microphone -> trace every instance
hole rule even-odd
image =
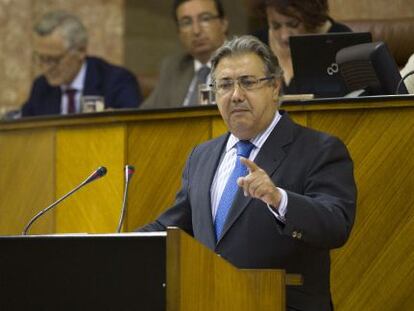
[[[120,233],[123,225],[127,208],[127,200],[129,184],[130,179],[134,173],[136,171],[135,170],[134,166],[129,165],[125,165],[125,179],[124,192],[123,201],[121,209],[121,213],[116,233]]]
[[[57,205],[62,201],[74,193],[87,184],[99,178],[104,176],[107,172],[107,169],[102,166],[97,169],[87,178],[80,184],[75,188],[41,211],[34,216],[27,224],[24,228],[22,235],[27,235],[28,231],[34,222],[44,214],[53,208]]]
[[[395,94],[398,95],[399,95],[400,89],[402,84],[406,79],[407,78],[412,75],[414,74],[414,70],[413,70],[409,72],[403,77],[402,77],[397,86]]]

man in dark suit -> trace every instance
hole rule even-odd
[[[102,97],[106,108],[137,108],[143,99],[136,79],[133,74],[123,68],[108,63],[102,59],[86,56],[88,37],[86,29],[80,20],[75,16],[62,11],[55,11],[44,15],[34,28],[34,43],[36,60],[43,74],[35,80],[29,98],[22,108],[22,116],[29,116],[76,113],[82,111],[81,102],[81,96],[93,95]]]
[[[353,174],[353,163],[344,144],[337,138],[301,126],[293,122],[286,112],[278,110],[278,98],[282,74],[277,60],[268,47],[251,35],[232,39],[219,48],[212,59],[212,79],[218,107],[230,133],[196,147],[190,155],[183,173],[182,188],[177,195],[175,204],[154,222],[140,229],[142,231],[162,231],[168,226],[178,226],[239,268],[283,268],[289,273],[302,274],[304,281],[303,286],[287,288],[287,310],[323,311],[331,309],[330,280],[330,250],[342,246],[348,238],[355,218],[356,190]]]
[[[198,105],[197,97],[194,96],[198,89],[198,84],[203,83],[208,83],[208,76],[210,69],[210,57],[215,50],[222,45],[225,40],[228,27],[228,22],[225,17],[223,8],[220,0],[175,0],[173,9],[179,37],[185,51],[186,52],[171,56],[163,60],[160,70],[160,78],[154,90],[144,102],[141,108],[150,109],[166,108]]]

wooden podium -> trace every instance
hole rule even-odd
[[[166,232],[111,235],[78,235],[18,236],[0,237],[0,276],[1,310],[93,310],[188,311],[270,310],[274,311],[285,310],[285,285],[300,285],[300,277],[292,276],[287,279],[283,270],[239,270],[177,228],[169,228]]]
[[[286,275],[284,270],[260,269],[247,269],[239,270],[199,243],[195,243],[193,239],[178,229],[169,229],[167,236],[167,284],[172,285],[167,287],[167,310],[191,311],[248,310],[256,311],[263,310],[285,310],[285,285],[301,285],[302,281],[300,275]]]

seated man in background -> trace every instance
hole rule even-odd
[[[150,109],[159,108],[189,106],[198,105],[198,85],[202,83],[208,83],[208,78],[210,70],[210,57],[215,50],[222,45],[225,40],[228,27],[228,22],[225,17],[222,5],[219,0],[174,0],[173,12],[177,26],[179,38],[186,52],[178,55],[174,55],[165,59],[161,66],[159,80],[154,90],[141,107]]]
[[[228,129],[229,133],[195,147],[188,159],[183,173],[181,190],[177,194],[175,204],[154,222],[138,229],[142,231],[163,231],[169,226],[180,227],[208,247],[239,268],[279,268],[291,273],[302,274],[304,281],[303,286],[287,287],[287,310],[325,311],[332,310],[330,288],[330,250],[341,246],[347,241],[353,225],[356,206],[356,187],[353,174],[353,164],[345,145],[339,139],[294,123],[286,112],[277,110],[282,73],[276,58],[268,46],[252,36],[243,36],[227,42],[217,50],[212,59],[212,83],[219,111]]]
[[[335,22],[328,14],[329,8],[327,0],[262,0],[262,10],[265,10],[268,24],[268,32],[265,37],[259,34],[257,36],[267,44],[267,35],[269,44],[274,54],[278,57],[280,65],[283,71],[282,90],[282,94],[296,94],[297,92],[294,80],[294,74],[290,50],[289,41],[290,36],[306,34],[316,34],[340,32],[351,32],[352,30],[345,25]]]
[[[30,116],[77,113],[82,111],[81,102],[81,96],[91,95],[103,97],[105,108],[137,108],[142,100],[140,89],[135,76],[125,69],[108,63],[100,58],[92,57],[87,57],[88,34],[82,22],[75,16],[62,11],[55,11],[44,15],[34,27],[34,45],[36,60],[43,74],[34,81],[30,96],[22,108],[22,116]]]
[[[407,62],[407,63],[401,71],[401,76],[403,77],[409,74],[410,74],[404,81],[406,87],[409,93],[414,94],[414,54],[412,54]],[[412,74],[409,73],[413,72],[412,73]]]

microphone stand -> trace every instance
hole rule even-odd
[[[135,172],[135,168],[134,167],[130,165],[126,165],[125,168],[125,182],[123,200],[119,222],[116,232],[120,233],[124,222],[127,208],[127,202],[129,183],[130,179],[134,173]]]
[[[56,206],[62,201],[87,184],[105,175],[107,171],[105,167],[100,167],[79,185],[75,188],[66,194],[50,205],[36,214],[27,224],[24,228],[22,235],[27,235],[28,231],[34,222],[44,214],[55,207]]]

